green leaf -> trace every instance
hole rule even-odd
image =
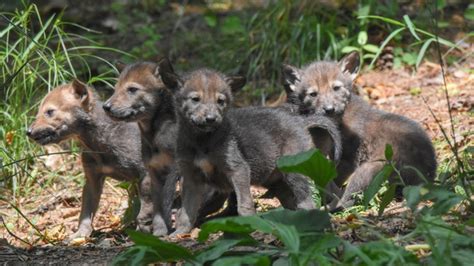
[[[327,257],[325,257],[329,250],[336,248],[340,246],[342,242],[340,238],[332,234],[325,234],[320,236],[313,240],[310,244],[306,245],[308,247],[304,251],[300,253],[300,259],[301,265],[309,265],[309,262],[314,260],[318,261],[319,265],[331,265],[335,264],[330,262]]]
[[[278,238],[284,245],[289,252],[295,253],[295,254],[299,252],[300,248],[300,237],[297,230],[296,230],[295,226],[291,225],[287,225],[276,223],[274,225],[275,230],[275,234]]]
[[[221,26],[221,29],[224,34],[232,34],[245,32],[245,30],[243,26],[242,25],[240,18],[236,16],[229,16],[225,18]]]
[[[330,218],[327,212],[315,209],[313,210],[298,210],[294,211],[285,209],[276,209],[263,214],[261,217],[268,221],[270,221],[287,225],[294,225],[297,231],[301,234],[312,232],[322,232],[327,229],[331,228]]]
[[[439,10],[441,10],[445,8],[446,6],[446,1],[444,0],[436,0],[436,8]]]
[[[112,261],[112,265],[129,265],[136,266],[147,265],[152,263],[156,263],[162,261],[162,259],[156,251],[149,247],[143,246],[133,246],[122,252]]]
[[[360,7],[357,11],[357,15],[360,16],[365,16],[369,15],[370,11],[370,5],[368,4],[365,5]]]
[[[397,245],[387,240],[382,240],[378,241],[371,241],[357,246],[353,246],[347,243],[345,247],[347,250],[344,255],[343,265],[414,265],[419,265],[417,257],[404,249],[404,248]]]
[[[393,157],[393,149],[391,145],[390,144],[386,144],[384,154],[385,154],[385,158],[387,161],[391,161]]]
[[[239,244],[244,242],[246,240],[238,239],[220,239],[216,241],[210,246],[196,256],[195,261],[196,263],[203,264],[207,262],[215,260],[222,256],[225,252],[227,252],[233,247]]]
[[[402,61],[409,65],[414,65],[416,62],[416,56],[414,54],[410,53],[404,53],[402,56]]]
[[[225,257],[220,259],[216,261],[211,265],[216,266],[230,266],[245,265],[266,266],[270,265],[271,263],[270,259],[266,256],[265,255],[261,255],[257,253],[258,254],[253,254],[242,256]]]
[[[413,211],[415,211],[417,206],[421,200],[422,199],[422,195],[421,192],[422,186],[420,185],[418,186],[407,186],[403,189],[403,193],[405,200],[406,198],[407,206]]]
[[[364,192],[363,203],[364,201],[364,205],[367,209],[369,203],[376,194],[380,189],[382,185],[388,178],[392,173],[393,172],[393,168],[390,164],[386,164],[380,172],[375,176],[370,184]]]
[[[215,14],[209,13],[211,14],[206,14],[204,17],[204,19],[206,23],[209,27],[214,28],[217,24],[217,18]]]
[[[388,189],[384,194],[381,201],[379,206],[378,215],[381,216],[388,205],[393,199],[395,195],[397,185],[395,184],[391,184]]]
[[[474,20],[474,4],[471,3],[467,8],[464,13],[464,17],[469,20]]]
[[[416,60],[416,68],[418,68],[429,46],[435,39],[434,38],[430,38],[423,43],[422,47],[421,47]]]
[[[360,33],[359,31],[357,42],[358,40],[358,44],[362,46],[366,44],[368,39],[367,32],[365,31],[361,31]]]
[[[353,51],[359,51],[359,48],[352,46],[345,46],[345,47],[341,49],[341,53],[349,53]]]
[[[124,225],[128,225],[132,223],[138,215],[140,210],[141,205],[140,200],[138,194],[130,194],[129,192],[129,199],[128,201],[129,205],[124,214],[122,218],[122,224]]]
[[[376,53],[379,51],[379,47],[375,45],[371,44],[367,44],[361,47],[363,48],[363,49],[367,51],[375,54]]]
[[[282,172],[289,173],[299,173],[311,178],[314,182],[319,188],[323,188],[332,180],[336,177],[337,173],[336,168],[334,163],[326,158],[319,150],[315,149],[311,149],[311,150],[301,153],[294,155],[281,157],[277,162],[277,166]]]
[[[416,28],[411,20],[408,15],[404,15],[403,18],[405,22],[405,23],[409,30],[412,35],[419,41],[421,41],[420,37],[418,36],[416,32]]]
[[[268,222],[261,218],[260,216],[255,215],[253,216],[243,216],[224,218],[212,220],[202,225],[199,233],[198,240],[203,241],[207,240],[210,234],[222,231],[225,232],[237,234],[243,236],[249,236],[249,234],[257,230],[266,233],[271,233],[274,227]]]
[[[445,187],[442,186],[426,185],[425,186],[430,191],[425,195],[424,195],[423,199],[433,201],[434,203],[431,209],[429,210],[432,215],[442,215],[447,213],[453,207],[461,201],[463,197],[456,194],[456,193],[449,190]]]
[[[404,24],[396,20],[380,16],[370,15],[368,16],[358,16],[358,19],[364,19],[368,18],[371,19],[375,19],[380,20],[387,23],[399,26],[404,26]]]
[[[150,248],[157,252],[160,257],[160,261],[167,262],[171,262],[181,260],[189,260],[193,258],[193,254],[187,249],[183,247],[173,243],[169,243],[161,240],[153,235],[140,232],[132,230],[126,230],[127,233],[137,246],[145,246]]]

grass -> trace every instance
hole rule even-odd
[[[88,34],[97,34],[81,26],[64,22],[60,13],[43,20],[37,6],[33,4],[11,13],[0,12],[0,21],[5,27],[0,30],[0,82],[2,89],[0,93],[0,104],[1,120],[0,135],[2,140],[0,144],[0,180],[2,187],[13,192],[13,198],[25,191],[37,180],[30,168],[33,162],[34,157],[42,153],[41,148],[29,141],[24,133],[31,121],[41,98],[51,89],[76,77],[93,84],[99,84],[111,86],[116,73],[112,65],[105,59],[96,55],[98,51],[102,51],[125,54],[115,49],[102,46],[96,42],[79,34],[66,32],[64,27],[73,28],[77,31],[83,31]],[[97,65],[102,66],[100,75],[93,75],[94,69]]]

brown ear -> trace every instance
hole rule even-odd
[[[283,64],[282,67],[282,79],[283,85],[287,94],[290,94],[294,92],[296,83],[300,81],[300,78],[299,69],[291,65],[287,64]]]
[[[354,80],[358,73],[360,64],[360,57],[358,52],[354,51],[353,51],[342,58],[338,63],[339,66],[342,72],[351,76],[352,80]]]
[[[121,73],[123,70],[128,65],[120,61],[116,61],[115,64],[114,64],[118,72]]]
[[[230,76],[225,78],[226,81],[231,88],[232,92],[236,92],[240,90],[246,83],[246,78],[242,76]]]
[[[73,92],[76,98],[80,99],[81,103],[87,105],[89,102],[89,93],[87,87],[87,85],[76,79],[75,78],[72,82],[72,84]]]
[[[180,77],[175,73],[173,68],[172,65],[168,59],[169,58],[165,58],[161,59],[155,72],[155,75],[159,75],[161,78],[166,87],[173,91],[174,91],[178,90],[180,86],[181,87],[183,82],[182,81]]]

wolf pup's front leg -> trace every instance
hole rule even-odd
[[[137,217],[137,229],[144,232],[151,232],[152,230],[151,226],[152,220],[152,216],[154,211],[153,194],[152,183],[151,178],[149,174],[145,174],[141,180],[140,178],[139,189],[140,205],[140,209],[139,213]]]
[[[237,203],[238,214],[243,216],[247,216],[255,214],[255,209],[250,189],[251,185],[251,172],[250,167],[243,157],[240,151],[239,151],[237,142],[232,142],[232,140],[229,144],[228,152],[227,152],[229,159],[226,160],[227,167],[228,169],[226,174],[229,178],[234,190],[236,195]]]
[[[181,208],[178,212],[176,219],[176,231],[171,235],[177,235],[181,234],[188,233],[193,229],[195,224],[198,217],[198,213],[201,207],[205,194],[208,190],[206,184],[196,177],[201,176],[198,168],[193,167],[191,163],[180,162],[180,168],[182,177],[182,190],[181,194],[182,200],[182,204]]]
[[[86,181],[83,188],[81,210],[79,220],[78,230],[73,234],[69,237],[68,242],[76,238],[85,237],[89,237],[93,230],[92,226],[92,222],[98,207],[99,202],[102,191],[105,178],[92,169],[88,168],[84,168],[85,173]]]

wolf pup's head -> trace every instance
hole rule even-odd
[[[191,126],[199,131],[206,132],[212,132],[222,123],[226,109],[231,104],[232,98],[232,93],[242,88],[246,82],[244,77],[236,76],[230,77],[209,69],[200,69],[192,72],[182,77],[176,74],[167,60],[164,60],[160,66],[160,74],[163,81],[170,90],[174,93],[176,101],[176,107],[179,115],[187,121]]]
[[[160,78],[159,73],[159,64],[150,62],[141,62],[129,65],[118,64],[117,67],[121,73],[116,84],[114,94],[103,104],[103,108],[110,117],[116,120],[129,121],[138,121],[153,115],[156,108],[161,105],[170,103],[163,102],[163,93],[167,92],[165,87]]]
[[[327,115],[341,115],[344,111],[350,99],[352,90],[352,84],[358,72],[360,61],[358,52],[352,52],[344,57],[338,62],[314,62],[300,69],[290,65],[283,65],[282,69],[283,75],[283,82],[287,95],[287,101],[298,106],[301,113],[306,114],[313,113]]]
[[[27,130],[27,136],[42,145],[57,143],[68,138],[76,136],[82,128],[81,124],[90,118],[89,114],[95,105],[95,101],[93,93],[85,84],[77,80],[72,81],[74,82],[57,87],[45,96],[40,106],[35,120]]]

